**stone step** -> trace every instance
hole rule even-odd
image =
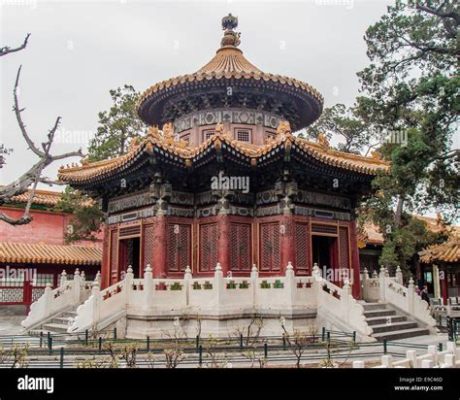
[[[60,317],[56,317],[50,320],[49,323],[53,323],[69,325],[73,321],[75,317],[64,317],[58,316]]]
[[[407,321],[407,317],[403,316],[395,315],[394,316],[378,317],[366,318],[366,321],[369,326],[386,324],[388,320],[388,318],[391,318],[391,322],[402,322]]]
[[[75,318],[77,314],[77,312],[75,311],[68,311],[64,312],[60,314],[59,313],[59,317],[68,317]]]
[[[429,334],[429,330],[425,328],[415,328],[411,329],[408,329],[390,332],[386,332],[376,333],[371,335],[379,341],[387,340],[392,341],[413,337],[421,336]]]
[[[392,310],[387,309],[389,310],[384,310],[366,311],[365,310],[364,315],[366,318],[383,317],[388,316],[392,316],[396,315],[396,311]]]
[[[52,323],[47,323],[43,325],[43,331],[46,332],[52,332],[63,333],[67,332],[68,327],[70,327],[66,324]]]
[[[363,304],[364,311],[373,311],[382,310],[386,310],[386,304],[384,303],[367,303]]]
[[[405,321],[403,322],[393,322],[390,324],[373,325],[372,327],[374,335],[375,334],[385,332],[392,332],[399,331],[416,328],[418,327],[418,323],[409,321]]]

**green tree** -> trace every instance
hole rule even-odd
[[[55,208],[60,211],[73,214],[69,228],[65,235],[65,239],[66,243],[81,240],[96,240],[96,235],[100,230],[101,223],[103,222],[103,213],[100,209],[98,204],[94,200],[69,186],[68,185],[62,194],[61,198]]]
[[[130,85],[124,85],[123,88],[119,88],[109,91],[113,101],[112,107],[107,111],[103,111],[98,114],[99,122],[96,135],[91,141],[88,150],[88,159],[91,161],[97,161],[125,154],[127,152],[129,143],[132,138],[143,136],[145,125],[140,119],[137,114],[136,104],[139,98],[139,93]]]
[[[310,138],[317,138],[320,133],[324,134],[330,141],[333,137],[337,137],[340,141],[337,146],[337,149],[346,152],[359,153],[363,151],[366,155],[376,145],[371,143],[373,137],[372,132],[368,127],[363,119],[355,115],[355,111],[354,107],[348,108],[343,104],[337,104],[332,107],[324,109],[320,118],[314,124],[307,128],[306,132],[306,136]]]
[[[380,261],[388,265],[406,264],[420,245],[431,238],[409,214],[415,211],[420,212],[429,209],[436,209],[452,220],[457,217],[460,201],[460,151],[452,148],[452,135],[458,131],[458,113],[460,108],[458,96],[460,80],[458,75],[459,43],[457,35],[460,16],[458,3],[446,0],[439,0],[403,2],[398,0],[377,23],[368,28],[365,39],[371,64],[358,74],[362,85],[362,95],[356,99],[355,115],[364,120],[370,130],[381,133],[387,140],[379,149],[385,158],[391,161],[392,165],[390,174],[377,177],[373,183],[378,195],[368,200],[365,214],[373,218],[380,228],[386,240]]]

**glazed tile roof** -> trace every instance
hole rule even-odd
[[[0,262],[3,263],[58,264],[63,265],[100,265],[102,260],[102,250],[97,248],[79,246],[61,245],[37,244],[0,242]]]
[[[447,241],[441,244],[434,245],[430,246],[426,249],[419,252],[420,260],[424,263],[440,262],[455,263],[460,263],[460,235],[454,233]]]
[[[342,152],[328,148],[321,144],[311,142],[289,134],[279,134],[270,142],[263,145],[255,145],[239,141],[230,137],[228,133],[221,132],[213,135],[200,145],[195,147],[187,146],[179,146],[177,142],[166,139],[158,134],[149,133],[140,144],[133,146],[127,154],[116,158],[91,163],[87,162],[82,165],[74,165],[59,168],[58,178],[63,182],[80,184],[89,183],[113,176],[122,171],[139,157],[143,153],[153,154],[154,149],[158,149],[175,157],[188,167],[192,167],[199,157],[212,148],[219,148],[226,146],[250,159],[255,166],[261,158],[271,157],[275,152],[271,150],[286,148],[295,148],[305,155],[309,155],[314,159],[326,165],[367,175],[375,175],[380,172],[386,172],[389,168],[389,163],[377,158],[371,158],[349,153]]]
[[[232,47],[219,49],[215,57],[204,66],[194,73],[177,76],[157,83],[153,85],[144,92],[138,102],[139,105],[143,104],[145,100],[159,92],[169,89],[181,84],[205,81],[210,80],[233,79],[253,80],[278,83],[296,88],[304,91],[314,98],[321,104],[323,104],[323,96],[314,88],[310,85],[297,79],[275,74],[263,72],[247,60],[239,49]]]
[[[61,192],[58,192],[46,190],[40,190],[36,189],[34,197],[33,204],[36,204],[50,206],[56,206],[61,197]],[[30,190],[29,190],[19,195],[13,196],[10,200],[10,202],[15,203],[27,203],[29,198]]]
[[[199,86],[209,86],[220,87],[230,80],[238,80],[240,85],[259,86],[264,86],[263,94],[272,93],[276,98],[280,92],[295,92],[294,99],[303,104],[298,111],[305,114],[309,108],[311,115],[296,128],[304,127],[320,116],[323,103],[323,96],[312,86],[300,80],[280,75],[263,72],[246,58],[238,47],[240,43],[239,33],[235,32],[232,28],[226,30],[221,42],[221,46],[211,60],[195,72],[174,77],[160,82],[153,85],[142,94],[138,102],[138,114],[146,122],[150,124],[161,124],[168,121],[151,116],[153,109],[161,108],[161,103],[171,96],[176,88],[180,91],[188,90],[192,96]],[[310,108],[314,104],[314,110]]]
[[[460,226],[452,225],[454,226],[446,226],[443,222],[440,215],[433,217],[425,216],[414,214],[413,217],[426,223],[426,227],[430,232],[434,233],[438,233],[447,231],[450,236],[455,236],[460,235]],[[364,244],[368,244],[381,245],[384,243],[384,238],[377,225],[371,222],[367,221],[364,225],[364,230],[358,234],[358,240]]]

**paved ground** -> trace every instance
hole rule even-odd
[[[24,334],[25,332],[21,325],[21,321],[26,318],[25,311],[23,306],[0,306],[0,336],[11,335]]]

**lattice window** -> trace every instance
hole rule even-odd
[[[215,134],[215,130],[211,129],[207,129],[209,130],[203,130],[202,133],[202,141],[206,141],[208,139],[213,135]]]
[[[308,270],[310,262],[309,251],[309,243],[310,241],[308,228],[308,224],[304,223],[295,223],[295,265],[296,269],[301,270]]]
[[[34,286],[42,287],[46,286],[47,283],[50,283],[52,286],[54,282],[54,274],[50,273],[37,273],[35,281],[33,283]]]
[[[332,225],[312,224],[312,232],[319,233],[337,234],[337,226]]]
[[[43,288],[32,288],[32,302],[34,302],[38,300],[44,293],[45,289]]]
[[[217,223],[201,224],[200,226],[199,237],[200,242],[199,249],[200,267],[200,271],[206,272],[213,271],[217,263],[217,253],[218,231]]]
[[[251,266],[251,224],[243,223],[230,223],[230,269],[233,271],[241,271],[250,270]]]
[[[142,246],[143,261],[142,270],[149,264],[153,267],[153,256],[154,234],[154,224],[143,225],[143,248]]]
[[[24,296],[23,298],[24,290],[21,286],[20,288],[4,288],[0,289],[0,303],[20,303],[24,301]]]
[[[190,141],[190,134],[185,134],[181,136],[181,140],[183,140],[187,142],[188,144]]]
[[[249,142],[251,141],[251,130],[249,129],[236,129],[236,134],[235,136],[238,141]]]
[[[183,272],[187,266],[190,266],[191,262],[191,225],[187,224],[171,224],[173,223],[167,225],[167,270],[173,272]]]
[[[348,231],[347,227],[340,227],[339,230],[339,250],[340,254],[339,267],[342,268],[350,268],[349,255],[349,250]]]
[[[270,223],[264,223],[260,225],[260,246],[259,244],[260,252],[260,269],[263,271],[274,271],[280,269],[280,228],[278,222],[274,222]]]
[[[139,235],[140,233],[140,225],[133,225],[135,226],[131,226],[125,227],[120,229],[120,238],[130,236]]]

